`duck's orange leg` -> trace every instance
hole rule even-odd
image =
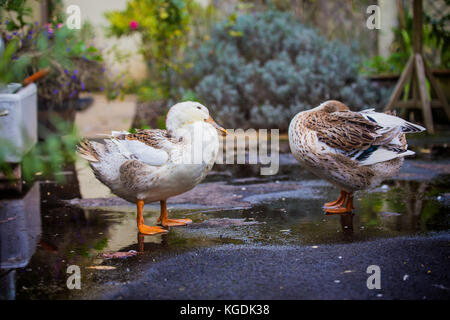
[[[161,208],[161,214],[157,222],[161,224],[161,225],[165,227],[174,226],[183,226],[192,223],[192,219],[169,219],[167,209],[166,200],[162,200],[161,202],[160,200]]]
[[[144,224],[143,211],[144,201],[142,200],[137,200],[137,226],[140,233],[144,235],[152,235],[164,233],[167,233],[168,231],[158,226],[148,226]]]
[[[332,207],[336,206],[340,206],[344,203],[345,199],[345,192],[344,190],[340,190],[340,194],[337,200],[330,202],[324,204],[324,208]]]
[[[354,208],[353,203],[353,195],[350,193],[343,191],[344,193],[344,200],[339,204],[332,207],[326,207],[325,210],[325,214],[327,215],[342,214],[347,214],[351,213]]]

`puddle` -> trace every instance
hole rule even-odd
[[[338,191],[328,183],[318,179],[292,162],[292,158],[283,156],[280,171],[276,176],[260,177],[258,166],[216,166],[205,182],[213,185],[221,183],[240,192],[239,200],[246,205],[239,206],[237,202],[230,206],[223,205],[219,208],[206,204],[184,202],[169,204],[169,215],[174,218],[189,217],[194,223],[186,227],[171,228],[168,234],[144,237],[136,234],[135,207],[131,205],[105,205],[106,199],[102,205],[80,207],[59,201],[89,196],[83,181],[77,181],[75,170],[66,185],[43,181],[28,189],[27,196],[10,200],[8,209],[4,206],[0,212],[2,270],[0,276],[0,297],[22,299],[58,299],[95,297],[95,293],[125,284],[137,279],[151,263],[196,248],[229,244],[276,245],[299,245],[312,246],[320,244],[344,243],[382,238],[422,234],[450,229],[449,207],[450,203],[450,181],[449,162],[444,159],[431,163],[424,158],[409,161],[401,173],[375,190],[357,193],[355,197],[355,214],[343,216],[324,216],[321,208],[324,203],[338,197]],[[66,271],[69,265],[78,265],[83,273],[82,284],[84,290],[68,290],[66,284],[68,275]],[[159,205],[145,205],[144,216],[147,224],[154,225],[159,214]],[[125,259],[103,259],[101,253],[118,252],[127,252],[134,249],[139,254]],[[21,239],[24,247],[17,252],[6,251],[14,237]],[[6,221],[14,216],[23,225],[19,228],[5,227]],[[259,185],[270,185],[271,190],[257,191]],[[96,270],[88,267],[101,267]]]

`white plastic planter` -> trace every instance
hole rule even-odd
[[[5,143],[12,147],[11,152],[7,154],[4,160],[10,163],[20,163],[22,158],[34,145],[37,141],[37,86],[33,83],[13,94],[0,94],[0,114],[8,113],[4,116],[0,116],[0,143]]]

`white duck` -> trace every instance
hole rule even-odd
[[[325,102],[313,109],[298,113],[292,120],[289,127],[289,140],[291,151],[296,159],[308,169],[318,176],[329,181],[341,189],[340,197],[335,201],[324,204],[326,214],[343,214],[350,213],[353,208],[353,195],[355,191],[377,186],[383,180],[393,176],[401,168],[405,156],[414,155],[413,151],[408,150],[405,134],[424,131],[423,127],[406,121],[394,115],[376,112],[372,109],[357,112],[353,112],[345,105],[338,101],[331,100]]]
[[[89,161],[96,177],[104,184],[109,187],[114,194],[126,200],[137,204],[137,225],[140,233],[147,235],[166,233],[167,230],[157,226],[148,226],[144,224],[143,213],[143,204],[160,200],[161,208],[161,214],[158,221],[163,227],[185,225],[191,223],[190,219],[168,219],[166,202],[168,198],[181,194],[193,188],[203,180],[214,164],[219,149],[218,130],[225,136],[226,130],[216,124],[210,116],[207,108],[199,103],[189,101],[176,104],[170,108],[166,118],[166,130],[138,130],[134,133],[122,132],[113,132],[109,138],[104,140],[105,144],[86,140],[82,141],[78,147],[78,154]]]

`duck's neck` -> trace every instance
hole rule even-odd
[[[174,133],[179,140],[183,141],[184,147],[183,155],[185,163],[191,163],[195,164],[208,165],[212,166],[218,154],[219,144],[218,133],[214,127],[208,123],[204,122],[197,122],[182,127]]]
[[[218,140],[218,135],[216,129],[208,123],[199,121],[189,124],[185,125],[175,130],[171,131],[171,134],[178,139],[182,139],[184,141],[192,143],[195,141],[201,141],[204,143],[213,140]]]

